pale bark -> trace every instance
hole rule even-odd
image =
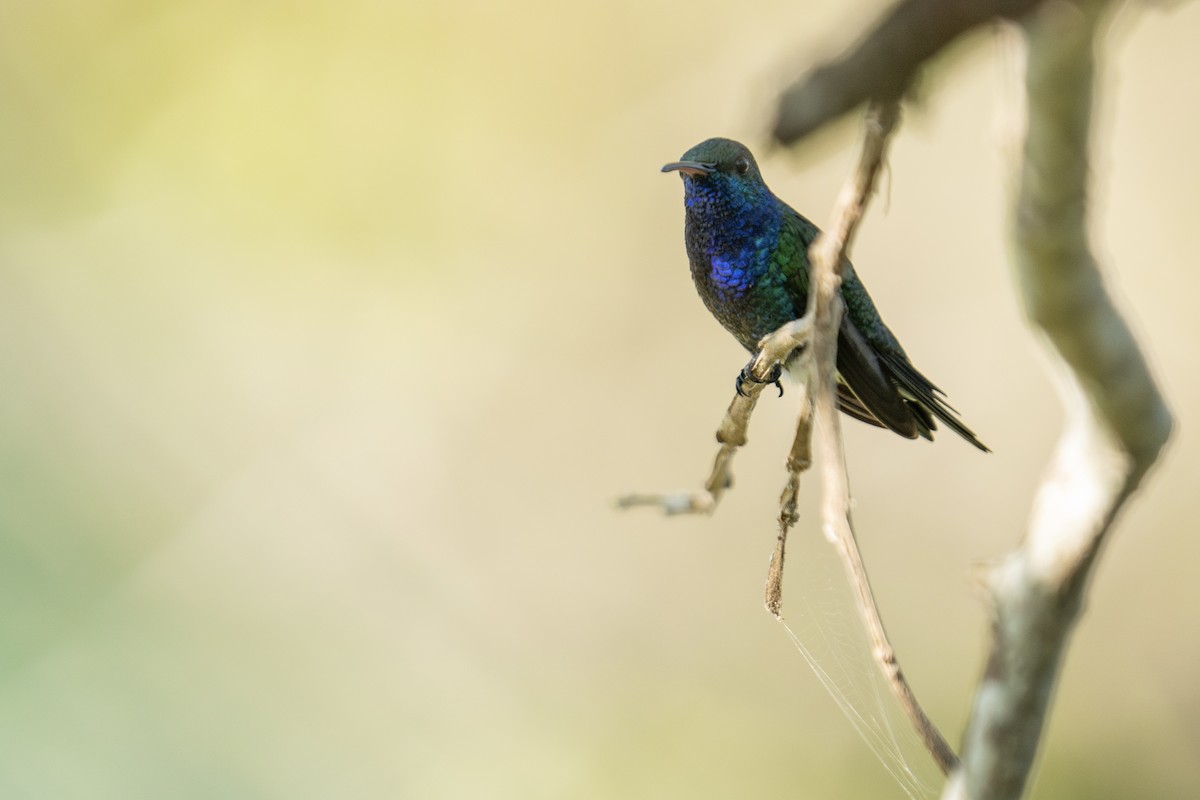
[[[1155,461],[1171,432],[1172,420],[1131,331],[1108,295],[1087,238],[1088,157],[1096,41],[1105,8],[1100,3],[1076,4],[1059,1],[1047,3],[1024,23],[1028,51],[1026,85],[1028,106],[1027,133],[1013,220],[1013,255],[1025,312],[1049,345],[1067,418],[1063,435],[1035,497],[1027,534],[1021,546],[991,571],[986,580],[993,600],[993,642],[963,743],[962,766],[942,796],[955,800],[993,800],[1020,798],[1028,781],[1070,634],[1082,608],[1091,568],[1119,510]]]

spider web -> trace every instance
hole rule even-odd
[[[848,721],[910,800],[931,800],[938,797],[944,778],[911,725],[874,658],[870,639],[859,617],[852,589],[833,545],[811,525],[808,530],[796,528],[789,539],[791,557],[787,563],[788,582],[797,587],[785,600],[786,618],[779,619],[792,642]]]

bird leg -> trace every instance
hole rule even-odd
[[[760,340],[758,351],[739,376],[737,391],[716,433],[716,438],[720,446],[703,489],[694,491],[625,495],[618,500],[618,507],[652,506],[660,508],[668,515],[696,513],[712,514],[724,493],[733,484],[731,464],[736,451],[747,442],[748,423],[759,396],[765,386],[777,382],[782,372],[782,367],[798,349],[805,348],[812,328],[811,321],[806,317],[792,321]],[[794,444],[788,461],[789,471],[794,473],[797,485],[799,471],[808,466],[807,439],[802,458],[798,458],[798,443]],[[793,490],[791,498],[788,527],[795,521],[795,494]],[[785,530],[777,549],[778,558],[772,558],[772,569],[777,561],[782,570],[782,538],[786,536]],[[807,410],[806,393],[800,419],[812,419]],[[803,463],[804,467],[792,470],[792,463]],[[781,510],[781,528],[785,514]]]

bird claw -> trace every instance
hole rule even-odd
[[[739,373],[735,381],[735,389],[738,395],[744,397],[749,396],[743,388],[746,383],[774,384],[778,390],[779,397],[783,397],[783,388],[781,382],[782,366],[778,363],[773,366],[768,374],[763,380],[754,375],[753,366],[754,362],[750,361]]]

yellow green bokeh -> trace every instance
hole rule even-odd
[[[680,520],[614,512],[612,499],[627,490],[688,487],[706,474],[714,430],[745,356],[694,298],[683,252],[680,186],[657,168],[708,135],[730,135],[754,144],[772,188],[821,222],[852,157],[854,126],[843,123],[792,155],[765,148],[771,97],[791,70],[837,52],[879,8],[754,0],[737,4],[405,2],[94,2],[0,2],[0,798],[166,798],[836,798],[901,796],[759,604],[795,399],[764,400],[736,469],[738,485],[714,518]],[[894,146],[888,185],[856,244],[855,262],[892,328],[996,454],[984,457],[948,436],[929,447],[847,423],[847,446],[865,555],[907,674],[953,741],[960,734],[984,652],[987,617],[971,571],[1015,545],[1061,416],[1039,347],[1021,322],[1005,261],[1004,210],[1019,84],[1017,40],[979,34],[928,75]],[[1195,356],[1200,197],[1195,190],[1199,8],[1123,9],[1105,47],[1095,165],[1094,238],[1114,290],[1142,338],[1180,422],[1177,439],[1108,547],[1062,679],[1033,796],[1051,798],[1200,796],[1200,649],[1196,478],[1200,448],[1189,420],[1200,399]],[[801,527],[816,524],[810,480]]]

